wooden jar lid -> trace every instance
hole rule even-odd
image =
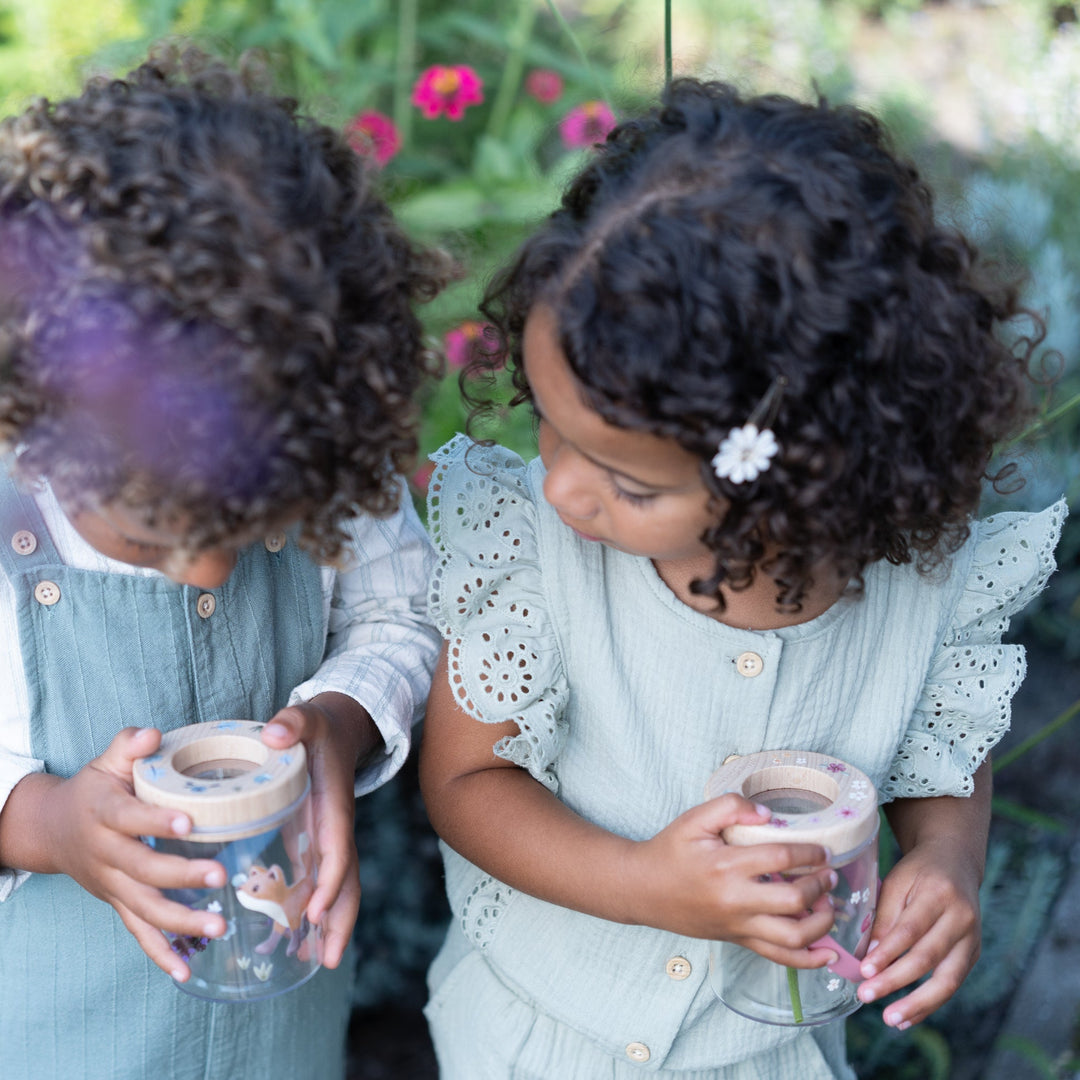
[[[225,720],[184,726],[164,734],[158,752],[134,762],[134,787],[136,796],[144,802],[181,811],[191,818],[193,829],[190,840],[234,839],[257,834],[272,826],[274,817],[289,809],[306,793],[308,782],[305,747],[300,743],[283,750],[275,750],[262,743],[260,736],[265,724],[243,720]]]
[[[730,758],[711,776],[706,786],[706,799],[732,792],[740,794],[752,801],[774,806],[773,818],[760,825],[733,825],[723,831],[725,842],[741,846],[761,843],[798,842],[821,843],[837,856],[853,851],[874,835],[878,825],[876,790],[869,779],[858,769],[833,757],[814,752],[785,750],[763,752]],[[791,805],[802,804],[806,809],[793,810],[782,808],[785,802]]]

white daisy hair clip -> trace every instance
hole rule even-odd
[[[778,375],[773,382],[744,425],[732,429],[719,445],[717,452],[710,462],[716,476],[736,484],[753,481],[770,468],[772,459],[781,449],[769,425],[774,420],[781,396],[788,380],[785,375]]]

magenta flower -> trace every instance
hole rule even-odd
[[[412,103],[420,109],[426,118],[433,119],[444,113],[450,121],[462,120],[466,107],[483,103],[482,80],[472,68],[462,65],[451,66],[435,65],[425,70],[419,77],[413,88]]]
[[[345,131],[347,142],[356,152],[362,156],[374,159],[381,168],[401,149],[401,140],[399,132],[390,117],[373,110],[358,113],[346,126]]]
[[[472,320],[466,320],[448,332],[444,338],[444,346],[447,362],[451,368],[458,369],[465,367],[475,358],[486,354],[493,343],[486,340],[485,331],[490,324]]]
[[[547,69],[533,69],[527,76],[525,82],[525,91],[541,104],[552,104],[562,96],[564,86],[562,78],[557,72]]]
[[[614,113],[604,101],[590,101],[577,106],[569,111],[559,124],[560,134],[565,145],[572,148],[588,147],[603,141],[616,124]]]
[[[421,494],[426,494],[435,466],[431,461],[416,470],[411,479],[411,482],[414,489]]]

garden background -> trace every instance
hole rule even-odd
[[[456,375],[483,332],[475,306],[488,274],[556,202],[564,181],[617,117],[653,98],[670,72],[721,77],[747,88],[854,101],[881,115],[937,188],[943,210],[1006,264],[1028,270],[1027,302],[1047,316],[1049,333],[1041,418],[1027,438],[1008,449],[1023,463],[1027,486],[1006,500],[988,496],[985,509],[1036,509],[1067,493],[1072,508],[1050,589],[1011,631],[1029,650],[1031,673],[1016,703],[1014,729],[996,754],[997,793],[984,901],[984,955],[957,997],[928,1022],[901,1036],[880,1024],[881,1005],[863,1008],[848,1023],[852,1058],[862,1078],[1078,1077],[1080,1061],[1080,946],[1066,914],[1076,908],[1080,833],[1080,755],[1071,723],[1080,705],[1080,4],[1038,0],[672,0],[236,0],[0,0],[0,115],[19,110],[31,96],[72,93],[89,72],[121,73],[137,62],[151,40],[179,35],[231,56],[252,47],[266,51],[282,90],[298,96],[308,113],[347,132],[358,152],[370,158],[398,215],[414,236],[452,249],[469,272],[423,312],[432,343],[447,356],[446,374],[423,398],[422,452],[434,449],[465,424]],[[437,856],[409,766],[398,780],[362,802],[357,814],[364,898],[356,935],[360,956],[352,1046],[352,1077],[422,1080],[435,1076],[422,1020],[423,972],[447,921]],[[535,452],[529,417],[502,409],[492,434],[530,457]],[[1051,1004],[1036,984],[1044,968],[1060,980]],[[422,457],[411,480],[419,504],[428,476]]]

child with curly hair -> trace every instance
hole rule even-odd
[[[436,455],[429,520],[441,558],[428,601],[447,641],[429,700],[421,758],[422,792],[442,844],[453,923],[431,970],[428,1016],[444,1080],[661,1076],[695,1080],[849,1077],[841,1023],[812,1028],[758,1024],[724,1008],[708,985],[709,941],[734,941],[784,966],[814,969],[836,959],[827,949],[807,949],[831,928],[829,853],[816,844],[725,845],[724,828],[763,820],[754,805],[733,794],[702,802],[707,777],[730,755],[782,749],[819,751],[853,763],[877,785],[903,855],[884,881],[858,996],[872,1002],[927,978],[884,1010],[884,1023],[903,1030],[927,1017],[954,993],[980,952],[978,898],[989,820],[989,750],[1009,727],[1010,701],[1025,671],[1021,647],[1000,643],[1009,619],[1045,585],[1066,508],[974,519],[993,448],[1025,416],[1027,367],[1039,332],[1009,348],[994,332],[1022,314],[1014,288],[991,283],[968,242],[936,220],[929,190],[866,112],[769,96],[745,98],[722,84],[677,80],[656,109],[620,125],[571,184],[560,206],[489,289],[483,306],[501,341],[476,371],[506,361],[538,420],[539,458],[526,466],[514,453],[459,436]]]
[[[235,69],[196,50],[161,49],[124,80],[91,80],[76,99],[38,103],[0,125],[0,434],[9,450],[0,490],[0,1031],[5,1075],[46,1078],[333,1077],[342,1075],[351,965],[343,963],[360,895],[353,829],[354,799],[392,777],[408,753],[411,724],[422,708],[440,642],[423,604],[434,556],[400,477],[415,450],[413,395],[432,365],[412,305],[435,294],[446,275],[445,259],[408,242],[345,140],[274,95],[252,59]],[[161,891],[224,885],[222,865],[156,853],[139,838],[187,835],[190,819],[134,799],[131,767],[177,725],[234,717],[267,721],[262,739],[276,749],[303,741],[310,759],[318,882],[305,914],[324,931],[325,968],[303,987],[263,1003],[225,1006],[179,992],[153,965],[183,982],[191,972],[163,934],[221,937],[225,920],[166,899]]]

